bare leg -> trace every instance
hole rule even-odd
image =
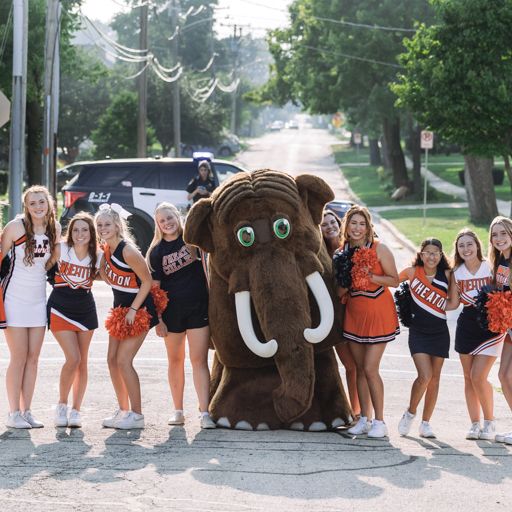
[[[75,373],[73,384],[73,409],[79,411],[86,391],[88,380],[88,353],[91,341],[94,331],[82,331],[78,333],[78,347],[80,351],[80,363]]]
[[[23,379],[23,375],[27,358],[28,350],[28,328],[9,327],[5,331],[5,335],[10,354],[10,359],[6,374],[6,388],[9,402],[10,412],[21,410],[21,391]]]
[[[379,372],[380,362],[386,346],[385,342],[365,347],[366,349],[364,368],[370,394],[375,413],[375,419],[378,420],[383,421],[384,415],[383,411],[384,407],[384,385]]]
[[[459,354],[464,374],[465,387],[464,387],[466,403],[471,422],[480,422],[480,402],[477,394],[471,379],[471,372],[474,356],[466,354]]]
[[[117,352],[121,342],[109,335],[109,343],[108,347],[107,360],[112,383],[115,391],[120,410],[129,410],[128,392],[119,368],[117,360]]]
[[[23,377],[21,392],[21,410],[30,410],[36,382],[38,367],[38,361],[45,333],[45,327],[32,327],[28,329],[28,349],[26,362]]]
[[[194,384],[199,403],[200,412],[208,412],[210,375],[208,365],[208,348],[210,335],[209,326],[200,328],[187,330],[187,336],[189,343],[189,352],[193,373]]]
[[[342,343],[335,346],[336,352],[345,369],[346,375],[347,385],[352,412],[356,416],[361,414],[361,408],[357,388],[357,369],[356,364],[348,343]]]
[[[508,342],[505,342],[503,348],[501,356],[501,360],[499,372],[499,377],[503,393],[512,412],[512,343]]]
[[[427,387],[424,404],[423,415],[422,420],[429,422],[434,410],[437,400],[438,395],[441,371],[444,363],[444,358],[431,356],[432,366],[432,377]]]
[[[65,357],[65,362],[61,369],[59,391],[59,403],[66,404],[68,403],[68,397],[79,365],[81,360],[78,344],[78,340],[77,333],[73,331],[57,331],[53,333],[64,353]]]
[[[412,356],[418,375],[413,384],[411,389],[410,402],[408,410],[411,414],[415,415],[417,411],[417,408],[431,380],[433,372],[430,355],[423,353],[417,353]]]
[[[489,373],[496,359],[496,357],[481,355],[475,355],[471,371],[471,381],[476,392],[482,408],[484,420],[494,420],[493,404],[493,390],[492,386],[488,380]]]
[[[373,410],[368,384],[365,373],[364,367],[366,348],[364,345],[350,341],[349,347],[357,367],[357,387],[361,408],[361,416],[367,417],[368,421],[372,418]]]
[[[183,401],[185,377],[184,374],[185,347],[185,332],[180,333],[169,333],[165,338],[165,344],[167,352],[168,362],[168,380],[175,410],[183,410]]]

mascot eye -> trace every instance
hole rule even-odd
[[[245,247],[249,247],[253,245],[255,238],[255,236],[253,228],[249,226],[245,226],[238,229],[237,234],[237,238],[241,245]]]
[[[290,233],[291,229],[291,227],[289,221],[285,218],[281,218],[276,220],[275,220],[273,224],[273,229],[276,236],[280,239],[284,239],[288,237]]]

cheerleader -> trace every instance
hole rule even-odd
[[[5,335],[10,354],[10,360],[6,375],[6,385],[10,411],[6,423],[8,427],[25,429],[43,427],[42,423],[34,418],[31,412],[31,405],[37,374],[39,356],[45,333],[46,319],[46,271],[45,266],[55,248],[60,237],[60,225],[56,220],[53,200],[45,187],[36,185],[27,189],[22,197],[24,213],[8,223],[2,234],[2,253],[9,258],[9,269],[2,282],[6,321]]]
[[[349,396],[353,415],[357,419],[359,418],[361,411],[359,399],[357,391],[357,374],[356,365],[348,344],[345,342],[335,346],[336,352],[345,369]],[[335,213],[327,209],[323,213],[322,221],[320,225],[325,245],[331,258],[333,257],[334,253],[341,245],[341,221]]]
[[[51,268],[55,260],[51,259],[48,265],[56,274],[52,280],[53,290],[48,300],[47,307],[48,326],[64,352],[65,362],[61,370],[59,387],[60,397],[55,413],[54,423],[56,427],[82,427],[80,409],[87,385],[88,375],[87,363],[89,347],[94,331],[98,326],[98,321],[95,303],[91,290],[93,281],[97,273],[101,257],[101,251],[98,252],[96,232],[93,219],[89,214],[82,212],[74,216],[69,223],[66,240],[57,245],[55,253],[56,266]],[[72,407],[68,418],[68,395],[73,386],[73,398]]]
[[[399,283],[395,262],[392,253],[386,245],[376,241],[370,214],[367,208],[355,205],[350,208],[343,219],[342,242],[343,250],[367,248],[376,262],[369,268],[361,269],[370,283],[365,289],[358,289],[353,285],[350,289],[339,288],[340,298],[346,296],[346,305],[343,330],[343,336],[350,341],[350,349],[355,360],[357,368],[357,383],[358,393],[361,404],[361,415],[358,422],[347,431],[355,435],[367,433],[368,437],[379,438],[387,436],[387,427],[384,421],[384,387],[379,372],[380,362],[387,343],[394,340],[399,331],[398,319],[393,299],[388,287],[396,287]],[[372,405],[375,412],[375,419],[370,423]]]
[[[510,271],[512,255],[512,222],[509,218],[498,216],[492,222],[490,226],[489,241],[489,260],[494,278],[493,283],[497,288],[505,291],[510,290],[511,276]],[[503,393],[512,411],[512,351],[511,330],[509,330],[505,338],[500,359],[499,378]],[[496,434],[495,439],[498,442],[504,442],[508,444],[512,444],[512,432]]]
[[[168,294],[169,302],[161,316],[156,330],[158,335],[164,337],[169,364],[168,369],[168,378],[175,410],[168,422],[171,426],[184,424],[183,402],[184,384],[185,337],[188,339],[190,357],[194,384],[199,403],[200,419],[201,428],[209,429],[217,427],[208,412],[210,375],[207,361],[210,335],[208,319],[208,293],[206,277],[197,249],[187,246],[183,240],[183,228],[178,211],[174,205],[163,202],[155,210],[155,234],[146,257],[153,276],[154,283],[158,285]]]
[[[151,316],[149,327],[139,334],[122,339],[112,327],[109,336],[109,341],[107,358],[111,378],[118,402],[119,409],[110,417],[104,419],[103,426],[107,428],[126,429],[144,429],[144,417],[141,410],[141,395],[138,375],[133,366],[133,361],[145,338],[149,329],[158,323],[153,300],[149,294],[152,282],[146,262],[136,247],[129,233],[125,220],[130,214],[119,205],[102,204],[95,217],[96,228],[99,236],[104,242],[103,248],[104,254],[100,267],[101,276],[112,287],[114,298],[113,308],[121,307],[129,309],[122,321],[124,324],[133,325],[140,322],[138,310],[144,308]]]
[[[400,281],[408,280],[412,300],[411,305],[412,318],[409,328],[409,349],[418,373],[411,390],[409,406],[399,423],[398,430],[401,436],[408,435],[420,401],[425,394],[422,421],[418,429],[420,437],[435,438],[430,422],[437,400],[441,370],[445,359],[449,357],[450,340],[445,311],[447,304],[450,267],[439,240],[432,238],[423,241],[412,265],[401,272],[399,276]]]
[[[476,297],[483,286],[492,284],[492,272],[489,264],[482,256],[481,242],[473,231],[465,229],[458,233],[454,245],[454,270],[451,277],[450,294],[447,309],[455,309],[461,302],[464,307],[458,318],[456,332],[455,349],[459,354],[464,374],[466,403],[471,422],[471,426],[466,435],[466,439],[477,440],[475,439],[495,440],[495,425],[493,411],[493,390],[488,378],[491,368],[501,351],[505,334],[496,334],[482,328],[478,321],[478,312],[474,306]],[[480,423],[480,409],[484,417],[483,429]]]

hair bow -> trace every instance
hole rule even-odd
[[[129,211],[125,210],[122,206],[117,203],[112,203],[110,204],[106,203],[102,203],[99,207],[99,211],[102,211],[111,210],[118,214],[120,217],[126,220],[128,217],[132,215]]]

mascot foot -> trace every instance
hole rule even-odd
[[[271,429],[267,423],[259,423],[256,428],[257,431],[266,431]]]
[[[248,430],[252,431],[253,429],[253,427],[247,422],[242,420],[242,421],[237,422],[237,423],[234,428],[238,430]]]
[[[343,419],[339,418],[335,418],[332,422],[331,424],[332,428],[337,428],[345,425],[345,421]]]
[[[319,432],[327,430],[327,427],[325,423],[321,422],[314,422],[309,426],[308,431],[313,432]]]
[[[231,428],[231,424],[227,417],[221,417],[216,421],[216,425],[219,427],[224,428]]]
[[[291,424],[289,428],[292,430],[299,431],[303,431],[304,429],[304,424],[300,422],[295,422]]]

